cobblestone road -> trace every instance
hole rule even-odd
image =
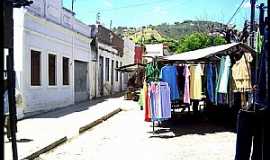
[[[171,122],[167,124],[163,124],[163,127],[157,128],[156,126],[157,133],[153,135],[151,124],[143,121],[143,112],[138,109],[131,109],[133,110],[123,111],[101,124],[76,138],[48,153],[42,155],[37,159],[42,160],[106,160],[110,159],[125,160],[153,160],[151,159],[160,160],[230,160],[234,159],[235,141],[236,137],[235,133],[231,132],[220,126],[204,121],[191,121],[187,120]]]

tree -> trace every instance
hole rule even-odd
[[[176,50],[177,53],[187,52],[190,51],[204,48],[217,45],[225,44],[226,42],[224,38],[220,36],[209,36],[208,34],[204,33],[200,33],[196,32],[184,37],[179,40],[178,46]]]

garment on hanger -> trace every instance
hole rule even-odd
[[[179,65],[177,66],[176,66],[178,74],[177,79],[179,90],[179,94],[181,99],[182,98],[184,93],[185,77],[183,73],[184,72],[184,68],[185,68],[182,64],[181,66]]]
[[[150,63],[146,65],[145,69],[147,82],[155,81],[158,80],[159,76],[159,70],[157,66],[155,66],[151,63]]]
[[[160,121],[165,120],[171,118],[171,106],[170,93],[170,89],[167,82],[153,82],[149,85],[148,90],[149,100],[150,116],[151,121]]]
[[[195,100],[199,100],[202,99],[202,78],[203,72],[201,68],[200,64],[196,64],[198,65],[191,65],[190,68],[190,75],[191,73],[190,82],[190,98]]]
[[[257,79],[256,99],[255,97],[256,108],[260,109],[264,108],[265,109],[269,108],[269,101],[266,95],[267,95],[266,93],[270,94],[269,87],[267,91],[266,83],[268,83],[266,80],[266,74],[269,68],[269,62],[267,62],[267,58],[269,55],[269,51],[268,53],[269,48],[267,44],[268,38],[268,29],[265,29],[264,34],[265,32],[264,39],[265,39],[264,42],[262,51],[259,64],[259,67]],[[269,74],[268,76],[270,76]]]
[[[210,102],[215,103],[215,83],[216,79],[215,68],[213,64],[207,64],[206,67],[206,75],[207,73],[206,78],[207,82],[206,86],[207,90],[207,97]]]
[[[170,99],[173,100],[179,100],[180,98],[179,94],[179,90],[177,82],[177,78],[178,74],[176,67],[177,66],[171,65],[165,65],[165,66],[161,68],[160,77],[161,81],[166,82],[167,82],[170,88]]]
[[[144,103],[145,116],[145,120],[146,122],[150,122],[151,120],[150,105],[149,106],[150,102],[149,104],[150,101],[148,89],[147,83],[145,81],[144,83],[143,90],[145,97],[144,96],[144,101],[143,105]]]
[[[229,77],[231,70],[231,61],[230,56],[227,55],[225,58],[224,55],[221,59],[220,66],[219,78],[217,86],[218,87],[217,92],[220,93],[228,93],[228,87]]]
[[[159,118],[167,119],[171,118],[171,106],[170,93],[170,89],[168,85],[168,83],[164,82],[159,82],[159,86],[158,84],[157,89],[160,99],[161,117]]]
[[[260,55],[262,47],[263,43],[263,39],[260,33],[260,31],[258,31],[256,35],[256,44],[255,49],[258,55],[259,53]]]
[[[251,54],[249,53],[243,53],[246,54],[242,56],[240,60],[235,63],[232,68],[232,73],[233,83],[233,90],[236,92],[251,91],[252,87],[251,82],[251,67],[249,63],[252,62],[253,58]]]
[[[190,90],[189,85],[189,81],[190,73],[189,69],[187,65],[185,65],[184,68],[183,75],[185,78],[184,83],[185,81],[184,85],[184,89],[183,102],[189,104],[190,104],[190,93],[189,88]]]

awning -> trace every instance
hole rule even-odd
[[[131,72],[135,71],[139,68],[142,68],[146,65],[142,64],[130,64],[128,65],[127,65],[116,68],[117,71],[124,72]]]
[[[223,45],[208,47],[209,48],[200,49],[196,50],[173,55],[169,56],[165,56],[161,58],[164,61],[169,61],[196,62],[203,62],[221,58],[218,56],[229,55],[235,53],[241,49],[246,52],[249,52],[253,54],[257,53],[254,50],[248,46],[242,43],[230,43],[232,44],[227,44]]]

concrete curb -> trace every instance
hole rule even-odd
[[[123,110],[120,108],[117,109],[98,119],[82,127],[81,126],[79,130],[79,134],[80,134],[90,129],[91,128],[92,128],[101,123],[104,121],[105,121],[114,115],[120,112],[121,111]]]
[[[49,151],[54,148],[55,148],[60,145],[67,141],[68,139],[66,136],[58,140],[43,148],[39,150],[24,158],[22,159],[25,160],[31,160],[36,158],[40,155]]]
[[[69,138],[66,136],[58,140],[41,149],[22,159],[23,160],[32,160],[38,157],[42,154],[47,152],[57,147],[66,142],[70,139],[72,139],[73,138]],[[80,134],[96,126],[104,121],[108,120],[110,118],[116,114],[122,111],[122,109],[121,108],[117,108],[117,109],[109,113],[86,125],[79,128],[79,134]]]

